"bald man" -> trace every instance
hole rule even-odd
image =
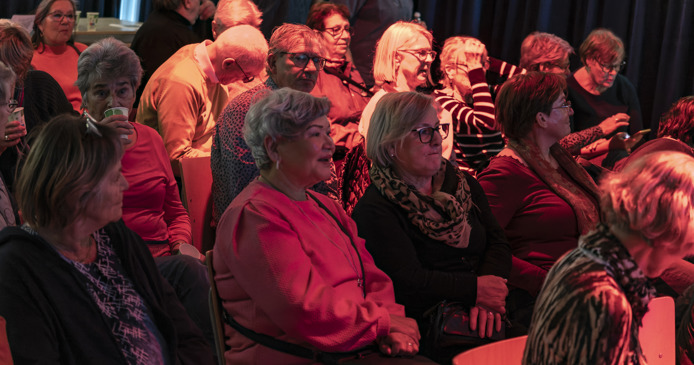
[[[172,162],[185,157],[209,156],[216,120],[228,102],[227,84],[239,80],[249,79],[259,74],[264,65],[268,50],[268,46],[260,30],[248,25],[241,25],[227,30],[220,34],[214,42],[207,40],[201,43],[189,45],[182,48],[157,69],[145,87],[137,113],[136,121],[156,129],[162,137],[169,157]],[[173,162],[174,172],[177,175],[177,164]]]

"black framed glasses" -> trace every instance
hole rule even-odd
[[[243,83],[249,83],[253,81],[254,80],[254,76],[250,76],[246,74],[244,70],[240,65],[238,62],[235,62],[237,66],[242,73],[244,77],[243,80],[242,78]]]
[[[75,14],[71,13],[64,14],[61,12],[57,11],[52,13],[48,14],[48,17],[52,20],[58,23],[62,22],[63,18],[67,18],[68,22],[74,22],[75,20]]]
[[[321,71],[324,67],[326,63],[326,59],[318,56],[311,56],[305,53],[299,53],[281,52],[278,54],[284,54],[288,55],[288,57],[297,67],[304,68],[307,66],[309,61],[313,61],[315,67],[317,71]]]
[[[430,56],[432,61],[434,60],[437,54],[435,51],[428,49],[401,49],[403,50],[398,50],[398,52],[404,52],[412,55],[417,58],[420,62],[426,62]]]
[[[8,108],[9,112],[13,112],[17,107],[18,105],[18,101],[15,99],[10,99],[6,102],[0,103],[0,106],[5,106]]]
[[[417,132],[419,137],[420,142],[424,144],[429,144],[432,140],[435,132],[439,132],[442,138],[445,139],[448,135],[450,127],[449,123],[440,124],[435,127],[422,127],[412,130],[412,132]]]
[[[347,32],[350,36],[353,36],[353,32],[352,28],[348,25],[344,26],[338,26],[324,29],[323,32],[327,33],[328,34],[334,38],[336,38],[340,37],[343,33],[343,32]]]
[[[596,59],[595,61],[603,72],[607,73],[611,73],[613,71],[620,72],[621,69],[626,65],[626,61],[622,61],[621,63],[613,64],[604,64],[600,62],[600,61]]]
[[[569,100],[565,100],[561,105],[556,107],[552,107],[552,109],[567,109],[572,107],[571,101]]]

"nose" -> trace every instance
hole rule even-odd
[[[128,189],[129,188],[129,184],[121,172],[120,176],[121,184],[121,191],[124,191]]]
[[[330,135],[326,135],[326,138],[324,146],[325,149],[329,149],[331,152],[331,154],[335,152],[335,144],[333,139]]]
[[[304,67],[304,71],[312,72],[316,72],[318,71],[314,61],[311,59],[309,59],[306,65],[306,67]]]

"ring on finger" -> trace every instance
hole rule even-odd
[[[491,312],[488,312],[488,316],[489,318],[493,318],[494,316],[495,315]]]

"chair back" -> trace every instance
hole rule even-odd
[[[486,364],[484,365],[520,365],[523,357],[527,336],[522,336],[499,341],[477,347],[464,352],[454,357],[452,365]]]
[[[226,348],[224,330],[224,324],[222,312],[222,305],[219,297],[214,279],[213,256],[213,250],[206,251],[205,261],[208,273],[210,285],[210,291],[209,306],[216,351],[217,359],[219,365],[225,365],[225,359],[224,355]]]
[[[200,252],[205,252],[213,247],[214,243],[214,230],[210,224],[212,220],[212,177],[210,165],[210,156],[205,157],[183,158],[179,160],[181,176],[183,204],[187,210],[190,219],[192,231],[192,245],[196,247]]]
[[[675,306],[674,301],[671,297],[665,296],[652,299],[648,305],[649,310],[643,318],[641,327],[639,330],[639,340],[644,355],[649,365],[672,365],[676,364],[676,359]]]

